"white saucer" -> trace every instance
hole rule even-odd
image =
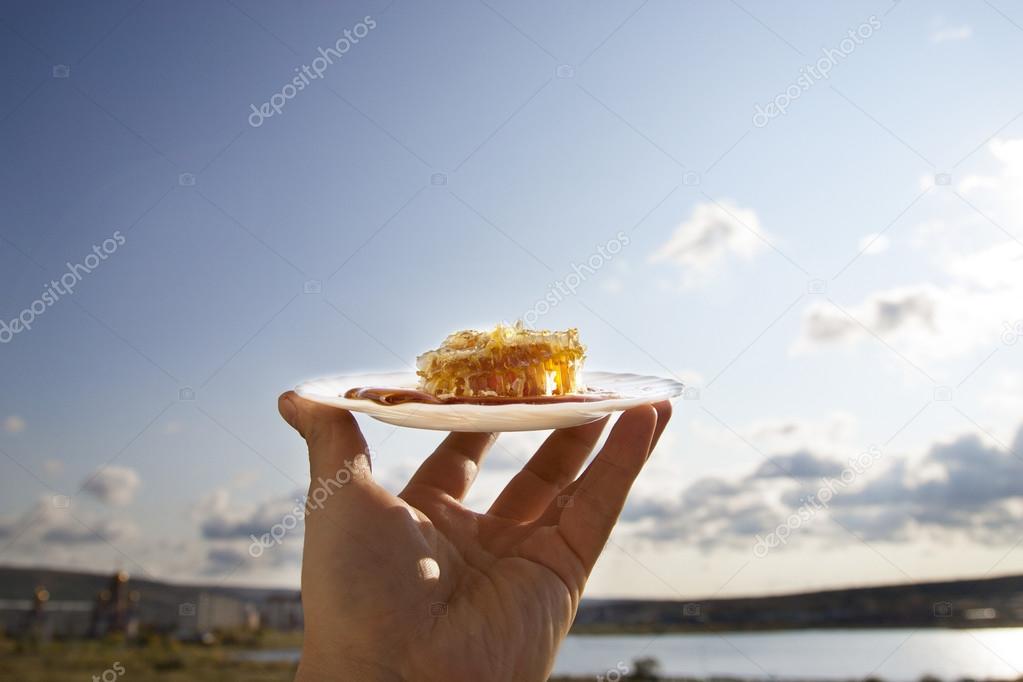
[[[683,383],[670,379],[625,373],[583,372],[582,381],[587,388],[614,393],[616,397],[597,401],[536,404],[481,405],[463,404],[442,405],[419,403],[385,405],[366,399],[345,399],[344,395],[350,388],[367,387],[416,388],[417,376],[411,372],[394,373],[328,377],[304,382],[294,389],[300,396],[320,403],[367,414],[386,423],[413,428],[465,432],[498,432],[544,430],[575,426],[599,419],[607,414],[676,397],[683,393]]]

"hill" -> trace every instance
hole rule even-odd
[[[579,633],[785,629],[808,628],[932,627],[990,627],[1023,626],[1023,576],[1001,577],[840,589],[795,594],[683,601],[679,600],[583,599],[572,631]],[[299,598],[296,590],[235,587],[212,584],[189,585],[131,579],[131,589],[138,592],[138,614],[141,623],[157,625],[175,622],[181,604],[195,602],[200,594],[218,595],[249,604],[261,612],[272,602],[293,602]],[[0,603],[30,600],[37,585],[45,586],[54,602],[92,602],[100,592],[110,586],[111,575],[43,568],[0,567]]]

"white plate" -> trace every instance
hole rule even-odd
[[[469,432],[497,432],[543,430],[580,425],[600,418],[607,414],[676,397],[682,393],[684,384],[671,379],[623,373],[584,372],[581,379],[587,387],[615,393],[618,397],[597,401],[536,404],[479,405],[465,404],[440,405],[420,403],[385,405],[366,399],[345,399],[343,394],[351,388],[366,387],[416,388],[417,378],[413,372],[395,373],[330,377],[304,382],[295,389],[298,394],[313,401],[367,414],[383,422],[412,428]]]

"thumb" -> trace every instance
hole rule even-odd
[[[335,477],[340,470],[347,468],[351,472],[353,480],[362,477],[370,477],[371,465],[368,446],[355,419],[349,411],[311,401],[301,397],[289,390],[278,398],[278,408],[281,415],[305,440],[309,448],[310,469],[312,477]]]

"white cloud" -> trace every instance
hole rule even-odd
[[[879,254],[887,250],[890,245],[890,241],[888,237],[884,235],[876,233],[871,233],[862,238],[859,245],[861,252],[865,255],[874,255]]]
[[[994,138],[987,145],[987,150],[998,163],[997,173],[985,174],[976,173],[965,176],[958,186],[959,191],[964,194],[987,200],[991,205],[985,204],[983,208],[985,213],[996,219],[1002,218],[1008,227],[1023,220],[1023,192],[1018,191],[1023,185],[1023,138]]]
[[[0,538],[12,536],[19,532],[19,542],[35,547],[46,545],[59,546],[75,546],[98,543],[117,543],[129,541],[137,537],[138,529],[132,522],[124,520],[91,518],[82,512],[70,513],[67,498],[43,496],[18,519],[0,519]]]
[[[201,570],[204,575],[218,575],[224,573],[266,574],[284,566],[296,564],[300,561],[304,521],[307,510],[304,491],[298,489],[290,496],[276,496],[254,504],[239,505],[232,501],[228,487],[220,487],[205,496],[193,507],[192,517],[198,525],[205,555]],[[260,549],[254,552],[254,538],[263,539]]]
[[[727,200],[697,204],[689,219],[678,226],[670,239],[650,256],[650,262],[668,261],[683,268],[683,286],[692,287],[706,283],[729,256],[734,256],[748,261],[765,246],[765,234],[762,229],[757,215],[753,210],[740,208]]]
[[[805,347],[857,340],[869,336],[871,332],[882,334],[903,332],[910,329],[934,330],[937,301],[939,295],[935,290],[924,287],[896,289],[878,292],[859,305],[840,307],[829,302],[814,303],[804,312],[802,341]]]
[[[798,351],[841,343],[855,343],[876,334],[912,356],[941,359],[957,357],[981,347],[996,347],[1006,324],[1012,324],[1021,316],[1019,301],[1023,299],[1023,246],[1010,242],[944,263],[943,267],[952,282],[941,287],[930,283],[875,292],[859,304],[839,307],[829,302],[814,303],[804,313],[801,337],[795,346]]]
[[[986,408],[1014,419],[1023,413],[1023,372],[1006,371],[998,373],[993,379],[988,388],[984,390],[981,402]]]
[[[933,31],[930,36],[931,43],[938,43],[956,41],[963,41],[971,38],[973,34],[972,27],[968,25],[962,25],[958,26],[952,26],[946,27]]]
[[[230,492],[225,488],[218,488],[202,500],[196,508],[194,515],[199,524],[202,535],[205,539],[216,540],[246,539],[251,535],[259,536],[270,531],[271,527],[281,522],[284,517],[295,517],[296,526],[304,521],[305,513],[305,501],[303,491],[297,491],[292,495],[267,499],[256,505],[239,505],[232,503]]]
[[[15,415],[10,415],[3,420],[3,430],[13,434],[22,432],[26,427],[26,422],[22,417]]]
[[[857,303],[821,301],[810,305],[804,312],[801,335],[793,350],[799,351],[861,341],[877,334],[914,360],[955,358],[981,348],[997,348],[1007,324],[1011,329],[1023,316],[1023,243],[1006,232],[1023,218],[1023,194],[1017,190],[1023,185],[1023,139],[995,139],[986,147],[999,166],[994,173],[967,175],[958,185],[958,191],[964,195],[973,194],[971,208],[952,196],[950,206],[941,219],[922,225],[912,243],[917,247],[929,250],[938,273],[930,280],[873,292]],[[1004,231],[991,223],[998,220]]]
[[[850,454],[856,449],[852,444],[858,430],[858,424],[855,415],[842,411],[835,411],[820,419],[768,418],[755,420],[743,431],[746,439],[753,443],[762,451],[777,452],[793,452],[807,449],[832,453]]]
[[[259,478],[259,474],[253,470],[243,470],[231,478],[230,484],[234,487],[242,489],[251,486]]]
[[[230,492],[228,488],[224,487],[219,487],[204,495],[192,509],[192,518],[200,522],[209,516],[215,516],[219,517],[225,515],[230,508]]]
[[[135,539],[138,534],[138,529],[132,522],[123,520],[103,520],[87,524],[80,523],[76,520],[65,517],[44,527],[39,539],[43,542],[59,545],[74,545],[98,543],[122,543]]]
[[[85,481],[82,486],[82,490],[91,494],[104,503],[116,506],[125,506],[131,502],[141,482],[137,473],[132,469],[124,467],[110,466],[103,469]]]

